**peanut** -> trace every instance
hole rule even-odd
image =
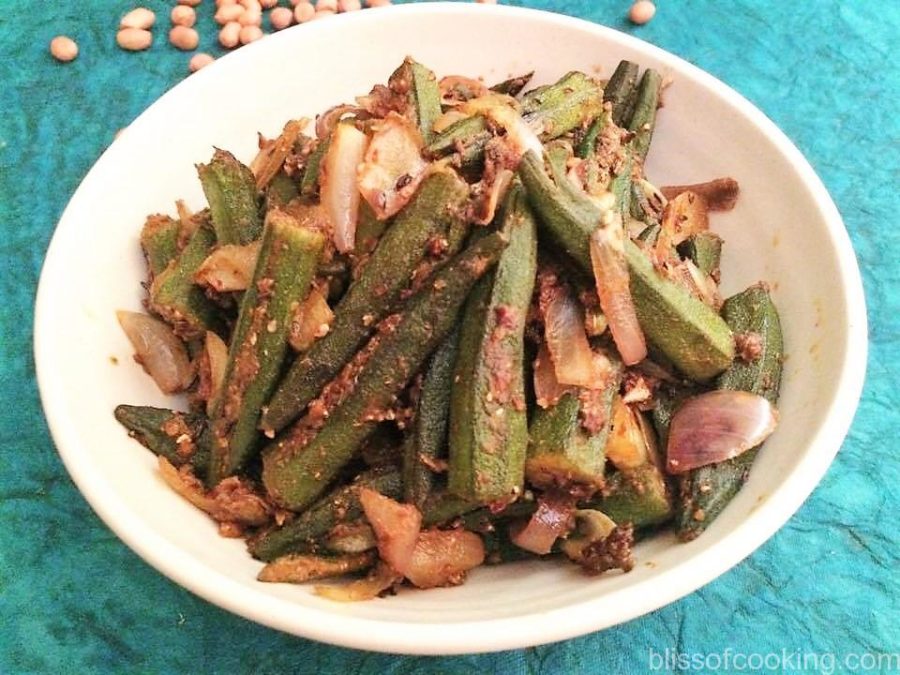
[[[153,37],[149,31],[137,28],[123,28],[117,32],[116,40],[119,47],[128,51],[139,51],[147,49],[152,45]]]
[[[196,49],[199,43],[199,35],[195,29],[180,25],[176,25],[169,31],[169,40],[172,45],[181,50],[186,51],[190,51]]]
[[[132,28],[148,30],[155,24],[155,12],[141,6],[130,11],[123,16],[120,21],[120,28]]]
[[[245,45],[255,41],[261,39],[264,35],[260,27],[255,25],[241,27],[239,34],[239,39],[241,44]]]
[[[309,21],[315,16],[316,11],[312,4],[306,1],[296,3],[294,10],[294,18],[297,23],[303,23]]]
[[[219,25],[224,25],[230,22],[238,20],[245,11],[242,6],[235,4],[221,5],[216,12],[214,18]]]
[[[241,30],[241,26],[238,22],[234,21],[226,24],[219,32],[219,41],[222,46],[228,49],[231,49],[237,46],[240,42],[239,35]]]
[[[190,58],[189,65],[189,70],[193,73],[212,63],[216,59],[207,53],[197,53]]]
[[[652,19],[655,14],[656,10],[654,3],[650,0],[639,0],[630,7],[629,16],[630,21],[638,25],[642,25],[647,23]]]
[[[193,27],[196,21],[196,13],[194,9],[190,7],[182,5],[177,5],[171,10],[170,18],[173,25],[179,25],[189,28]]]
[[[75,59],[78,54],[78,47],[76,42],[69,37],[60,35],[53,38],[50,44],[50,53],[55,59],[61,62],[69,62]]]
[[[274,30],[281,30],[288,27],[292,24],[294,19],[292,10],[286,7],[277,7],[272,9],[269,15],[271,25]]]

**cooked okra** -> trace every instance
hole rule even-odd
[[[193,214],[179,201],[177,217],[154,214],[144,224],[139,241],[147,264],[147,310],[159,319],[129,323],[135,358],[166,392],[182,387],[188,411],[120,404],[114,414],[130,435],[158,455],[164,480],[219,522],[223,533],[244,535],[251,556],[267,564],[257,578],[264,583],[297,583],[352,574],[368,575],[346,587],[316,587],[323,596],[341,600],[373,598],[405,583],[422,588],[458,584],[478,565],[547,558],[573,561],[590,574],[634,567],[634,540],[671,526],[684,541],[702,535],[740,489],[774,423],[784,347],[774,298],[763,282],[722,302],[719,288],[723,239],[710,228],[710,213],[732,208],[740,191],[734,178],[657,189],[646,166],[663,84],[659,73],[624,60],[605,81],[577,71],[526,91],[533,74],[517,75],[489,88],[477,79],[455,75],[440,78],[410,57],[352,105],[336,105],[309,128],[293,120],[247,164],[219,148],[197,171],[208,203]],[[209,278],[244,281],[215,286]]]

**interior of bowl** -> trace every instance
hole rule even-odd
[[[866,341],[858,272],[837,212],[803,159],[760,113],[731,91],[689,65],[635,39],[587,23],[532,11],[465,5],[425,5],[358,13],[291,29],[233,54],[187,80],[151,107],[106,152],[78,190],[60,222],[44,267],[37,308],[36,353],[42,397],[55,440],[74,480],[100,515],[128,544],[158,569],[203,597],[254,620],[315,639],[369,649],[427,653],[469,652],[523,646],[564,638],[608,626],[663,605],[711,580],[757,547],[789,517],[820,478],[845,434],[858,394]],[[779,429],[765,446],[743,491],[702,537],[686,545],[665,534],[639,544],[635,571],[590,579],[558,561],[477,569],[462,587],[424,592],[407,591],[388,599],[343,606],[316,597],[308,587],[256,583],[259,564],[250,558],[240,540],[220,539],[212,522],[168,489],[156,474],[154,457],[127,436],[111,416],[118,403],[171,405],[131,359],[131,350],[115,320],[115,309],[141,309],[144,269],[137,238],[146,213],[173,212],[176,197],[199,209],[204,203],[193,165],[209,158],[213,146],[227,148],[246,161],[254,154],[257,130],[273,137],[287,119],[314,114],[369,90],[409,54],[443,74],[481,75],[489,82],[534,69],[534,84],[548,83],[573,68],[606,77],[621,57],[655,67],[672,76],[649,159],[648,174],[656,184],[693,182],[728,174],[741,182],[741,198],[734,212],[715,215],[711,226],[724,237],[723,292],[733,293],[762,278],[771,284],[783,320],[787,352]]]

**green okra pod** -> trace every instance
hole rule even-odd
[[[661,231],[661,225],[657,224],[650,224],[637,236],[637,241],[641,242],[646,248],[652,248],[656,243]]]
[[[536,130],[541,139],[545,141],[557,138],[573,130],[588,124],[602,112],[603,102],[603,92],[598,83],[583,73],[574,71],[565,75],[554,84],[534,90],[524,95],[522,101],[522,111],[523,119]]]
[[[249,168],[241,163],[230,153],[217,148],[209,164],[201,164],[197,167],[200,180],[210,208],[212,222],[219,244],[248,244],[260,237],[263,226],[260,201],[255,178]]]
[[[319,401],[329,411],[325,417],[313,409],[263,451],[263,482],[271,498],[286,508],[302,510],[318,497],[356,453],[360,445],[371,433],[390,408],[397,396],[455,324],[458,313],[473,285],[493,267],[507,243],[507,238],[498,232],[479,240],[435,272],[405,304],[401,312],[382,321],[376,333],[366,346],[328,387]]]
[[[535,221],[520,185],[514,184],[506,200],[501,228],[511,243],[501,255],[494,272],[484,277],[475,288],[466,304],[461,323],[458,356],[455,364],[451,394],[450,419],[448,489],[460,497],[484,503],[513,498],[523,490],[525,456],[528,438],[524,388],[524,328],[534,286],[537,262],[537,241]]]
[[[432,356],[423,380],[411,431],[404,446],[403,464],[404,500],[421,508],[431,491],[435,481],[435,474],[428,461],[446,456],[451,390],[454,365],[458,353],[459,331],[454,329],[445,339]]]
[[[624,243],[624,252],[629,271],[632,297],[638,319],[647,338],[684,374],[697,381],[707,381],[731,365],[734,353],[733,337],[727,324],[707,305],[690,295],[688,291],[659,275],[643,251],[627,237]],[[601,210],[586,198],[579,198],[554,184],[544,169],[543,160],[529,151],[520,162],[519,172],[532,205],[552,239],[589,279],[592,274],[589,245],[589,237],[601,219]]]
[[[378,219],[373,209],[366,200],[362,199],[360,201],[355,241],[354,252],[357,256],[364,256],[369,254],[376,248],[381,237],[391,223],[391,219]]]
[[[206,416],[147,406],[118,405],[114,412],[115,418],[128,430],[129,435],[157,455],[165,457],[172,465],[179,466],[189,463],[198,475],[205,475],[209,461],[209,453],[204,437],[207,430]]]
[[[266,196],[266,209],[285,207],[294,199],[299,196],[299,188],[297,182],[283,171],[279,171],[273,177],[266,188],[265,192]]]
[[[288,212],[276,209],[268,213],[253,280],[244,295],[229,349],[228,360],[219,396],[214,405],[210,421],[213,457],[210,480],[213,484],[237,471],[247,462],[258,441],[257,423],[260,409],[272,392],[283,364],[291,321],[297,304],[303,300],[309,291],[325,241],[324,233],[303,226],[298,218]]]
[[[529,431],[529,442],[526,466],[526,477],[529,483],[539,487],[568,487],[574,484],[597,488],[603,487],[605,462],[605,447],[610,428],[612,403],[621,382],[620,372],[616,372],[602,389],[595,390],[579,389],[574,392],[564,394],[556,404],[547,408],[538,408],[533,414]]]
[[[604,89],[603,101],[611,104],[612,110],[612,120],[616,125],[623,127],[632,119],[638,92],[637,86],[640,68],[638,64],[623,59],[617,66]]]
[[[596,151],[596,146],[597,140],[608,121],[608,115],[601,114],[593,121],[579,141],[575,149],[575,154],[580,158],[585,159],[594,155]]]
[[[485,145],[492,136],[484,117],[479,114],[456,121],[441,132],[435,135],[425,149],[425,154],[430,157],[437,158],[454,153],[459,153],[461,167],[472,167],[480,165],[483,160]]]
[[[406,91],[409,107],[413,120],[417,125],[426,144],[430,142],[434,135],[433,129],[434,123],[442,114],[440,88],[435,74],[429,69],[408,56],[401,65],[391,76],[389,80],[389,86],[396,91]]]
[[[199,223],[184,248],[168,266],[153,279],[149,291],[149,301],[150,309],[161,316],[171,325],[178,336],[186,340],[201,338],[208,329],[218,332],[221,322],[218,309],[206,295],[201,287],[194,283],[194,275],[203,262],[212,251],[216,241],[215,233],[204,223]]]
[[[423,515],[423,527],[429,527],[448,523],[458,517],[478,509],[481,505],[476,502],[462,498],[443,489],[434,489],[420,508]]]
[[[354,521],[364,515],[358,496],[361,488],[366,487],[392,499],[400,499],[402,492],[401,473],[396,470],[373,469],[363,473],[348,485],[342,485],[310,506],[307,510],[282,526],[266,530],[247,542],[250,552],[257,559],[269,561],[287,553],[313,551],[319,543],[337,524]]]
[[[316,341],[309,350],[295,360],[264,410],[260,427],[268,433],[280,431],[299,415],[307,405],[353,356],[375,329],[376,324],[389,313],[409,283],[418,266],[429,256],[428,248],[436,244],[448,254],[454,253],[461,245],[466,230],[462,207],[468,195],[467,185],[450,169],[433,173],[425,179],[410,203],[397,215],[355,280],[334,310],[334,319],[328,334]]]
[[[319,191],[319,184],[321,169],[331,141],[331,136],[319,140],[307,159],[300,181],[299,189],[300,195],[308,199],[317,198]]]
[[[603,495],[589,501],[589,508],[594,508],[601,511],[618,524],[631,522],[635,529],[639,529],[662,524],[670,520],[674,514],[672,500],[663,472],[653,462],[633,469],[617,471],[609,475]]]
[[[699,382],[707,381],[730,366],[734,356],[734,342],[732,332],[725,321],[707,305],[694,297],[686,290],[661,276],[641,250],[629,240],[625,242],[625,253],[629,268],[631,292],[638,320],[646,336],[678,369],[688,377]]]
[[[181,227],[180,222],[165,215],[155,214],[147,217],[141,232],[140,239],[140,244],[147,263],[151,281],[159,274],[178,256]]]
[[[692,260],[700,271],[718,280],[720,275],[720,262],[723,239],[711,231],[704,231],[691,236],[678,247],[678,252],[686,258]]]
[[[753,358],[738,358],[716,381],[717,388],[746,391],[765,397],[774,405],[777,401],[781,380],[783,356],[783,341],[779,315],[765,284],[757,284],[726,300],[722,308],[722,314],[734,332],[738,343],[753,344]],[[745,482],[759,449],[753,448],[730,460],[696,469],[680,479],[676,526],[680,539],[691,540],[700,535],[721,513]]]
[[[648,68],[644,73],[639,84],[633,113],[628,124],[628,130],[636,134],[629,144],[633,153],[642,160],[646,157],[653,135],[660,95],[662,87],[662,77],[655,69]]]
[[[616,209],[623,219],[627,217],[631,210],[632,178],[633,159],[631,153],[626,150],[624,162],[618,173],[613,176],[610,182],[608,189],[615,196]]]

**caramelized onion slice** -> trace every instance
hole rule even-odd
[[[587,339],[584,323],[583,309],[574,296],[566,289],[560,288],[547,303],[544,313],[545,341],[552,359],[557,380],[560,384],[597,388],[602,386],[595,368],[594,357]]]
[[[559,384],[552,359],[546,343],[542,343],[534,363],[534,382],[535,396],[537,405],[543,408],[549,408],[555,406],[566,393],[573,391],[571,386]]]
[[[423,140],[420,133],[407,118],[392,112],[375,126],[372,138],[365,153],[364,160],[358,171],[359,191],[372,208],[378,219],[386,219],[401,210],[412,197],[425,174],[428,164],[422,157]]]
[[[469,570],[484,563],[485,553],[483,541],[477,534],[461,529],[454,530],[429,530],[420,532],[409,564],[405,576],[418,588],[429,588],[461,584]]]
[[[201,264],[194,276],[195,283],[206,286],[218,292],[242,291],[248,288],[252,279],[261,243],[257,241],[246,245],[225,245],[221,246],[211,253]]]
[[[516,523],[511,528],[511,540],[519,547],[539,555],[549,554],[556,540],[571,529],[573,525],[573,516],[575,509],[575,498],[568,494],[555,491],[549,491],[538,497],[538,508],[529,521],[523,527]]]
[[[367,136],[350,124],[339,124],[335,130],[325,158],[320,192],[321,201],[331,225],[334,244],[339,252],[344,253],[354,248],[360,196],[357,181],[357,168],[363,160],[368,142]]]
[[[380,558],[401,575],[405,575],[409,567],[421,526],[422,515],[414,505],[399,503],[368,488],[362,488],[360,492],[360,501],[366,516],[375,533]]]
[[[590,253],[600,305],[607,319],[611,334],[624,363],[628,365],[633,365],[643,360],[647,354],[647,347],[643,332],[638,321],[630,289],[630,278],[624,255],[624,234],[620,220],[616,217],[613,221],[598,227],[590,237]]]
[[[118,311],[117,316],[119,323],[135,350],[135,359],[152,378],[163,393],[171,394],[184,390],[192,382],[195,374],[184,344],[174,333],[169,325],[160,320],[145,314],[127,311]]]
[[[228,348],[224,341],[215,333],[211,331],[206,331],[204,347],[207,356],[210,372],[210,390],[207,402],[207,413],[211,414],[219,395],[227,366]]]

